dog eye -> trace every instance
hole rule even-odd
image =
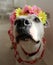
[[[34,21],[38,23],[39,22],[40,22],[39,18],[35,17],[34,20]]]

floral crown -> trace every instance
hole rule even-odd
[[[42,9],[36,6],[31,6],[33,7],[26,5],[25,7],[21,9],[22,8],[19,8],[15,9],[15,10],[10,17],[11,21],[12,24],[15,20],[17,18],[22,15],[27,16],[29,14],[34,14],[40,19],[43,24],[46,24],[47,18],[47,16],[45,12],[41,10]]]

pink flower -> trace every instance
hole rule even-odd
[[[29,9],[27,5],[23,8],[23,13],[29,13]]]
[[[14,10],[10,16],[10,23],[13,25],[16,18],[16,14]]]
[[[27,5],[23,8],[23,12],[26,13],[30,14],[33,13],[32,8],[32,7]]]
[[[38,15],[41,10],[39,7],[35,6],[32,7],[27,5],[23,8],[23,12],[25,13]]]
[[[33,6],[32,9],[34,12],[34,14],[38,15],[40,12],[41,10],[42,9],[36,6]]]

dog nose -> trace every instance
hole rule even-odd
[[[25,20],[24,23],[25,26],[31,26],[31,22],[30,22],[27,20]]]

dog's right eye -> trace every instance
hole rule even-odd
[[[35,17],[34,20],[35,22],[39,23],[40,22],[39,18]]]

